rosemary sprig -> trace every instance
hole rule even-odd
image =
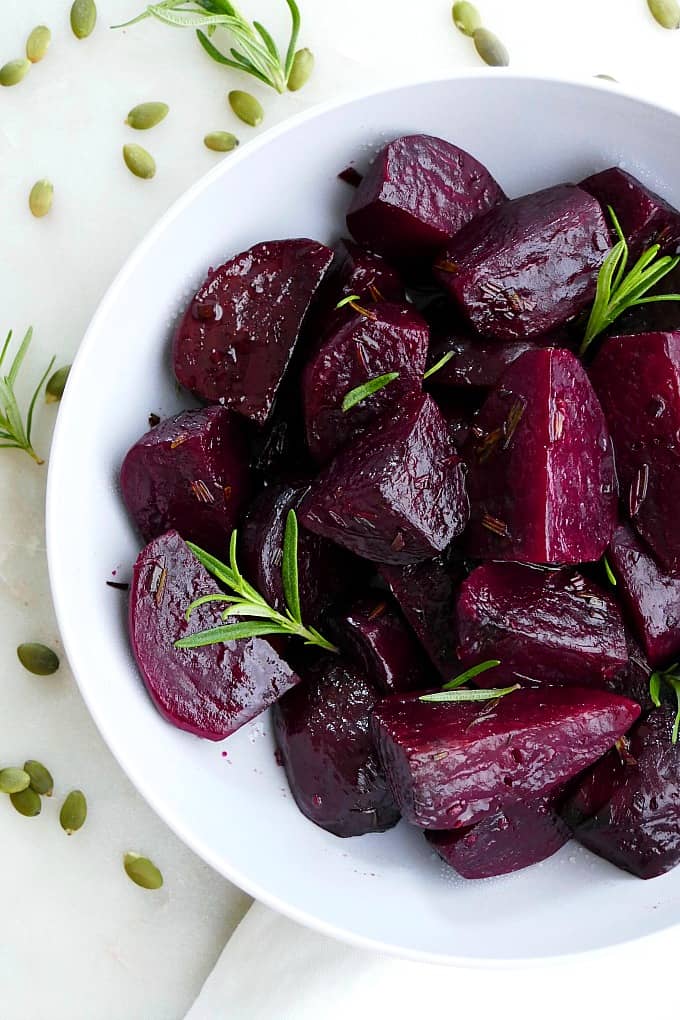
[[[672,735],[672,744],[677,744],[680,734],[680,663],[675,663],[665,670],[652,672],[649,682],[649,690],[651,699],[656,708],[661,706],[661,687],[665,682],[675,693],[677,704],[677,710]]]
[[[400,372],[390,372],[375,377],[347,392],[343,399],[341,407],[343,412],[346,412],[359,403],[368,397],[383,389],[398,378],[399,378]]]
[[[609,582],[613,587],[617,587],[618,582],[616,577],[613,571],[610,563],[608,558],[605,554],[602,558],[603,568],[604,566],[605,573]]]
[[[443,685],[442,690],[454,690],[486,671],[495,668],[501,664],[500,660],[487,660],[473,666],[450,681]]]
[[[663,301],[680,301],[680,294],[645,295],[680,263],[680,256],[658,256],[660,245],[654,244],[642,254],[630,270],[626,271],[629,257],[629,248],[614,210],[609,205],[608,209],[618,240],[606,257],[599,271],[595,300],[592,307],[579,353],[583,355],[593,341],[627,309],[638,305]]]
[[[268,605],[266,601],[242,576],[237,563],[237,531],[232,532],[230,543],[230,561],[228,565],[191,543],[187,545],[199,561],[214,577],[232,591],[233,595],[215,594],[203,596],[190,604],[186,611],[187,621],[200,605],[213,602],[225,602],[229,604],[222,614],[222,619],[243,618],[243,622],[227,624],[194,633],[174,643],[177,648],[195,648],[254,636],[279,635],[302,638],[306,645],[316,646],[337,653],[338,648],[321,635],[314,627],[307,627],[302,623],[298,581],[298,527],[296,514],[292,509],[288,514],[284,533],[282,575],[286,609],[283,613]]]
[[[428,379],[439,371],[455,356],[453,350],[446,353],[424,373],[423,377],[424,381]]]
[[[445,684],[441,691],[420,696],[419,701],[434,703],[467,702],[479,702],[496,700],[522,688],[520,684],[515,684],[504,688],[484,689],[462,689],[463,685],[482,673],[501,665],[500,660],[487,660],[470,668]]]
[[[55,362],[53,357],[33,393],[28,409],[25,422],[20,411],[14,390],[15,384],[32,339],[33,331],[32,326],[27,332],[13,359],[7,375],[0,374],[0,449],[7,448],[23,450],[39,465],[45,463],[33,449],[31,438],[33,415],[38,396]],[[0,352],[0,373],[8,353],[13,334],[10,330]]]

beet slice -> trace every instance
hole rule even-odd
[[[329,625],[338,643],[382,692],[387,694],[404,692],[424,688],[432,683],[432,669],[416,639],[390,596],[377,593],[372,597],[365,597],[359,600],[346,612],[334,616]]]
[[[542,349],[525,352],[506,371],[477,414],[474,433],[463,452],[470,468],[467,480],[472,519],[465,539],[470,556],[549,564],[596,561],[602,556],[614,530],[617,507],[617,487],[610,439],[603,411],[581,364],[569,350]]]
[[[471,827],[446,831],[430,831],[425,833],[426,838],[442,859],[466,879],[480,879],[509,874],[547,859],[559,850],[572,837],[569,828],[556,811],[552,799],[513,804],[497,814],[486,817]]]
[[[406,305],[380,303],[373,306],[367,314],[352,312],[350,319],[336,331],[329,334],[304,371],[302,386],[308,447],[313,457],[321,463],[326,462],[351,439],[363,434],[368,423],[391,407],[396,406],[412,393],[421,391],[429,338],[429,329],[424,319]],[[350,391],[375,377],[397,371],[398,377],[385,387],[346,411],[342,409],[343,399]]]
[[[409,259],[432,255],[474,217],[505,200],[503,191],[485,167],[465,151],[439,138],[426,135],[412,135],[395,139],[381,150],[354,195],[347,216],[347,225],[354,238],[368,248],[389,257]]]
[[[369,713],[379,698],[378,690],[369,679],[346,662],[335,657],[323,657],[305,672],[304,682],[278,702],[274,711],[275,734],[293,796],[302,813],[314,823],[338,836],[346,837],[384,831],[397,823],[399,815],[371,740],[369,728]]]
[[[405,302],[404,286],[399,273],[382,256],[366,250],[349,239],[341,239],[335,246],[334,262],[317,297],[314,311],[310,315],[311,319],[310,330],[320,334],[336,329],[357,315],[348,304],[338,310],[337,304],[345,298],[356,295],[361,306],[370,307],[377,302]]]
[[[482,335],[504,341],[528,339],[542,336],[573,319],[591,304],[595,296],[598,272],[611,245],[609,231],[604,214],[597,200],[575,185],[559,185],[497,206],[474,220],[451,241],[435,264],[435,275],[448,290],[474,328]]]
[[[680,864],[680,745],[672,745],[672,738],[675,710],[665,704],[641,720],[633,730],[622,752],[612,751],[584,777],[564,809],[564,816],[577,840],[588,849],[619,867],[643,879],[658,877]]]
[[[677,512],[680,496],[680,339],[680,332],[614,337],[604,344],[591,368],[591,379],[604,408],[613,441],[622,496],[627,504],[633,525],[649,546],[659,563],[669,572],[680,572],[680,518]]]
[[[420,701],[417,694],[393,696],[381,702],[372,713],[372,732],[392,790],[404,819],[420,827],[431,829],[452,829],[473,824],[488,814],[504,810],[507,805],[544,797],[601,756],[629,729],[641,710],[634,702],[605,691],[572,687],[548,687],[516,691],[495,702],[429,703]],[[494,670],[499,687],[515,679],[509,671]]]
[[[632,175],[619,167],[611,167],[581,181],[579,186],[597,199],[603,208],[612,207],[628,242],[632,259],[637,259],[643,250],[654,244],[659,244],[663,253],[675,253],[680,243],[680,212]]]
[[[222,404],[259,424],[264,424],[271,412],[277,392],[299,336],[306,312],[332,261],[333,251],[320,243],[305,238],[261,243],[234,257],[218,268],[211,270],[188,307],[174,337],[173,352],[174,371],[179,382],[203,400]]]
[[[538,681],[600,686],[628,664],[628,654],[625,631],[619,610],[613,598],[574,570],[544,571],[517,563],[490,563],[476,568],[462,584],[456,608],[456,618],[460,657],[465,667],[495,658],[507,668]],[[478,686],[497,687],[496,670],[491,670],[477,677]]]
[[[242,423],[222,407],[210,407],[199,410],[183,412],[158,424],[133,445],[125,457],[120,476],[122,495],[128,511],[145,540],[149,541],[171,529],[177,529],[184,538],[222,557],[228,549],[230,534],[236,523],[238,515],[251,490],[248,462],[248,452]]]
[[[363,436],[346,446],[317,479],[302,504],[300,518],[304,526],[315,533],[331,539],[360,556],[382,563],[408,564],[432,557],[443,550],[464,528],[468,511],[462,465],[450,441],[447,425],[433,400],[426,394],[411,396],[400,408],[398,419],[390,412],[370,425]]]
[[[252,638],[193,649],[176,649],[173,642],[186,635],[220,625],[223,604],[211,603],[198,607],[187,624],[184,613],[190,603],[201,596],[220,592],[217,584],[192,554],[177,532],[171,531],[151,542],[141,553],[134,566],[129,605],[129,627],[132,649],[145,685],[158,710],[174,726],[210,740],[224,739],[267,708],[300,680],[265,639]]]

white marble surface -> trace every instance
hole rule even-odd
[[[451,28],[448,0],[303,0],[304,26],[301,42],[316,52],[319,71],[304,92],[279,98],[204,58],[190,34],[148,23],[120,33],[106,27],[139,12],[141,0],[100,0],[97,32],[85,42],[75,41],[68,27],[69,0],[3,0],[0,9],[0,63],[22,54],[26,34],[36,23],[49,23],[53,32],[52,50],[19,87],[0,91],[0,332],[35,325],[36,339],[25,373],[26,389],[53,352],[61,365],[70,361],[97,302],[129,251],[177,196],[219,158],[202,147],[201,138],[208,129],[233,129],[246,141],[254,132],[234,120],[225,103],[226,89],[240,85],[260,94],[267,108],[266,127],[311,103],[386,82],[438,74],[478,64],[470,43]],[[135,792],[94,730],[65,662],[56,677],[40,679],[23,672],[14,651],[21,640],[40,640],[60,649],[47,586],[43,532],[44,469],[12,451],[0,451],[0,765],[36,757],[52,767],[58,794],[37,819],[26,820],[0,801],[0,916],[4,921],[0,971],[1,1020],[169,1020],[182,1017],[247,904],[246,898],[185,849]],[[680,106],[677,88],[680,34],[659,30],[648,16],[644,0],[571,0],[567,5],[534,0],[478,0],[486,21],[507,42],[514,67],[573,74],[609,73],[646,95]],[[130,884],[121,871],[120,856],[128,848],[151,854],[166,874],[162,892],[148,895]],[[83,831],[68,840],[57,825],[58,797],[75,785],[90,797],[90,817]],[[172,113],[162,125],[141,139],[122,124],[129,107],[148,98],[168,101]],[[158,176],[151,182],[136,181],[123,167],[119,149],[128,140],[142,141],[158,158]],[[54,212],[42,222],[31,218],[25,201],[32,182],[46,175],[55,183]],[[243,0],[243,9],[279,31],[287,25],[283,0]],[[56,409],[39,407],[35,438],[38,449],[46,453]],[[659,939],[659,953],[677,954],[678,936]],[[127,366],[120,365],[120,401],[124,402]],[[105,661],[101,663],[101,683],[107,682]]]

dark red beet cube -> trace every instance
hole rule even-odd
[[[604,409],[614,445],[622,497],[627,504],[633,524],[663,567],[670,572],[680,572],[680,470],[680,336],[679,332],[646,334],[612,338],[605,343],[591,367],[591,379]]]
[[[149,541],[171,529],[176,529],[186,539],[222,557],[228,549],[230,534],[236,523],[238,515],[251,490],[248,462],[248,452],[242,423],[221,406],[181,413],[162,422],[148,432],[129,450],[122,465],[120,479],[122,493],[127,509],[145,540]]]
[[[467,480],[472,519],[465,540],[469,555],[483,559],[504,559],[545,564],[596,562],[603,554],[615,527],[617,507],[617,485],[610,439],[604,414],[583,367],[571,352],[561,349],[540,349],[524,353],[507,369],[475,418],[475,430],[463,452],[470,468]]]
[[[649,686],[652,669],[642,649],[631,634],[627,633],[628,660],[625,666],[606,682],[606,688],[631,699],[639,704],[644,712],[651,710],[654,706],[650,694]]]
[[[364,314],[355,312],[338,330],[329,334],[305,368],[302,385],[307,441],[312,456],[321,463],[328,460],[351,439],[363,434],[368,423],[392,407],[398,407],[406,397],[421,390],[429,339],[429,329],[424,319],[406,305],[379,302]],[[376,377],[391,372],[397,372],[399,378],[346,411],[342,409],[343,399],[350,391]]]
[[[222,624],[220,613],[225,604],[210,603],[197,608],[187,623],[185,612],[190,603],[202,596],[220,592],[218,585],[191,553],[177,532],[171,531],[155,540],[141,552],[134,567],[129,606],[129,627],[132,649],[147,690],[161,714],[176,727],[211,740],[222,740],[263,711],[298,682],[299,678],[263,638],[251,638],[192,649],[175,649],[174,642],[192,633]]]
[[[361,244],[388,257],[413,259],[434,254],[471,219],[505,200],[504,193],[485,167],[465,151],[442,139],[425,135],[413,135],[396,139],[381,150],[355,193],[347,215],[347,224],[354,238]]]
[[[261,425],[269,418],[276,395],[298,339],[307,310],[332,261],[333,251],[320,243],[305,238],[260,243],[211,271],[191,302],[175,334],[173,352],[175,375],[181,384],[205,401],[222,404]]]
[[[617,336],[680,331],[680,301],[665,301],[647,303],[629,308],[604,332],[608,336]],[[680,293],[680,265],[671,270],[648,294],[652,295]]]
[[[336,657],[324,657],[306,671],[303,683],[278,703],[274,712],[275,734],[293,796],[302,813],[314,823],[338,836],[354,836],[390,829],[399,819],[399,815],[371,739],[369,728],[369,713],[379,698],[378,690],[368,678],[346,662]]]
[[[616,601],[605,592],[573,570],[545,571],[515,563],[490,563],[479,567],[463,582],[456,608],[459,655],[465,667],[495,658],[507,668],[539,682],[602,686],[628,663],[628,654],[624,627]],[[480,686],[497,687],[496,670],[490,670],[476,678]]]
[[[490,388],[496,385],[506,368],[527,351],[534,349],[535,345],[531,341],[498,342],[465,335],[460,330],[452,335],[433,340],[428,358],[428,369],[445,356],[452,355],[448,362],[432,376],[432,384],[438,387],[469,387]]]
[[[637,259],[643,250],[657,243],[665,253],[675,253],[680,243],[680,212],[632,175],[618,167],[612,167],[591,176],[580,182],[579,186],[597,199],[605,211],[609,205],[614,210],[630,249],[631,258]]]
[[[377,302],[403,302],[405,298],[404,286],[398,271],[380,256],[363,248],[351,240],[343,239],[336,244],[334,261],[316,300],[314,311],[309,314],[313,319],[313,329],[318,335],[337,329],[357,314],[348,304],[338,309],[337,304],[347,297],[355,295],[360,305],[369,308]]]
[[[372,732],[391,787],[404,819],[426,829],[450,829],[468,826],[515,803],[543,798],[604,754],[624,734],[639,715],[639,705],[606,691],[571,687],[520,690],[493,702],[424,703],[418,694],[396,695],[382,701],[372,712]],[[494,671],[500,687],[515,679],[509,671]]]
[[[468,511],[462,465],[451,443],[447,425],[433,400],[428,395],[418,394],[403,403],[396,417],[390,409],[385,417],[375,420],[358,440],[347,445],[314,482],[302,505],[300,517],[302,524],[315,533],[331,539],[360,556],[381,563],[408,564],[432,557],[443,550],[465,527]]]
[[[497,206],[474,220],[451,241],[435,264],[435,274],[450,293],[474,328],[481,334],[498,340],[509,341],[540,337],[572,320],[591,304],[595,296],[598,272],[611,245],[607,221],[597,200],[574,185],[559,185]]]

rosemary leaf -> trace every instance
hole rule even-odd
[[[391,372],[371,378],[365,383],[349,391],[345,396],[342,402],[342,411],[346,412],[359,403],[368,397],[381,390],[399,377],[400,372]]]
[[[450,681],[443,685],[442,690],[447,691],[456,689],[481,674],[500,665],[500,660],[487,660],[475,665]]]
[[[454,351],[450,351],[445,354],[423,374],[423,379],[426,380],[442,369],[454,356]]]
[[[299,591],[298,562],[298,527],[296,514],[291,509],[287,516],[283,545],[282,576],[283,587],[286,604],[291,617],[298,623],[302,623],[301,609]]]
[[[496,700],[522,688],[518,684],[504,688],[480,690],[476,689],[460,690],[447,690],[420,696],[419,700],[423,702],[438,703],[461,702],[481,702],[491,700]]]

